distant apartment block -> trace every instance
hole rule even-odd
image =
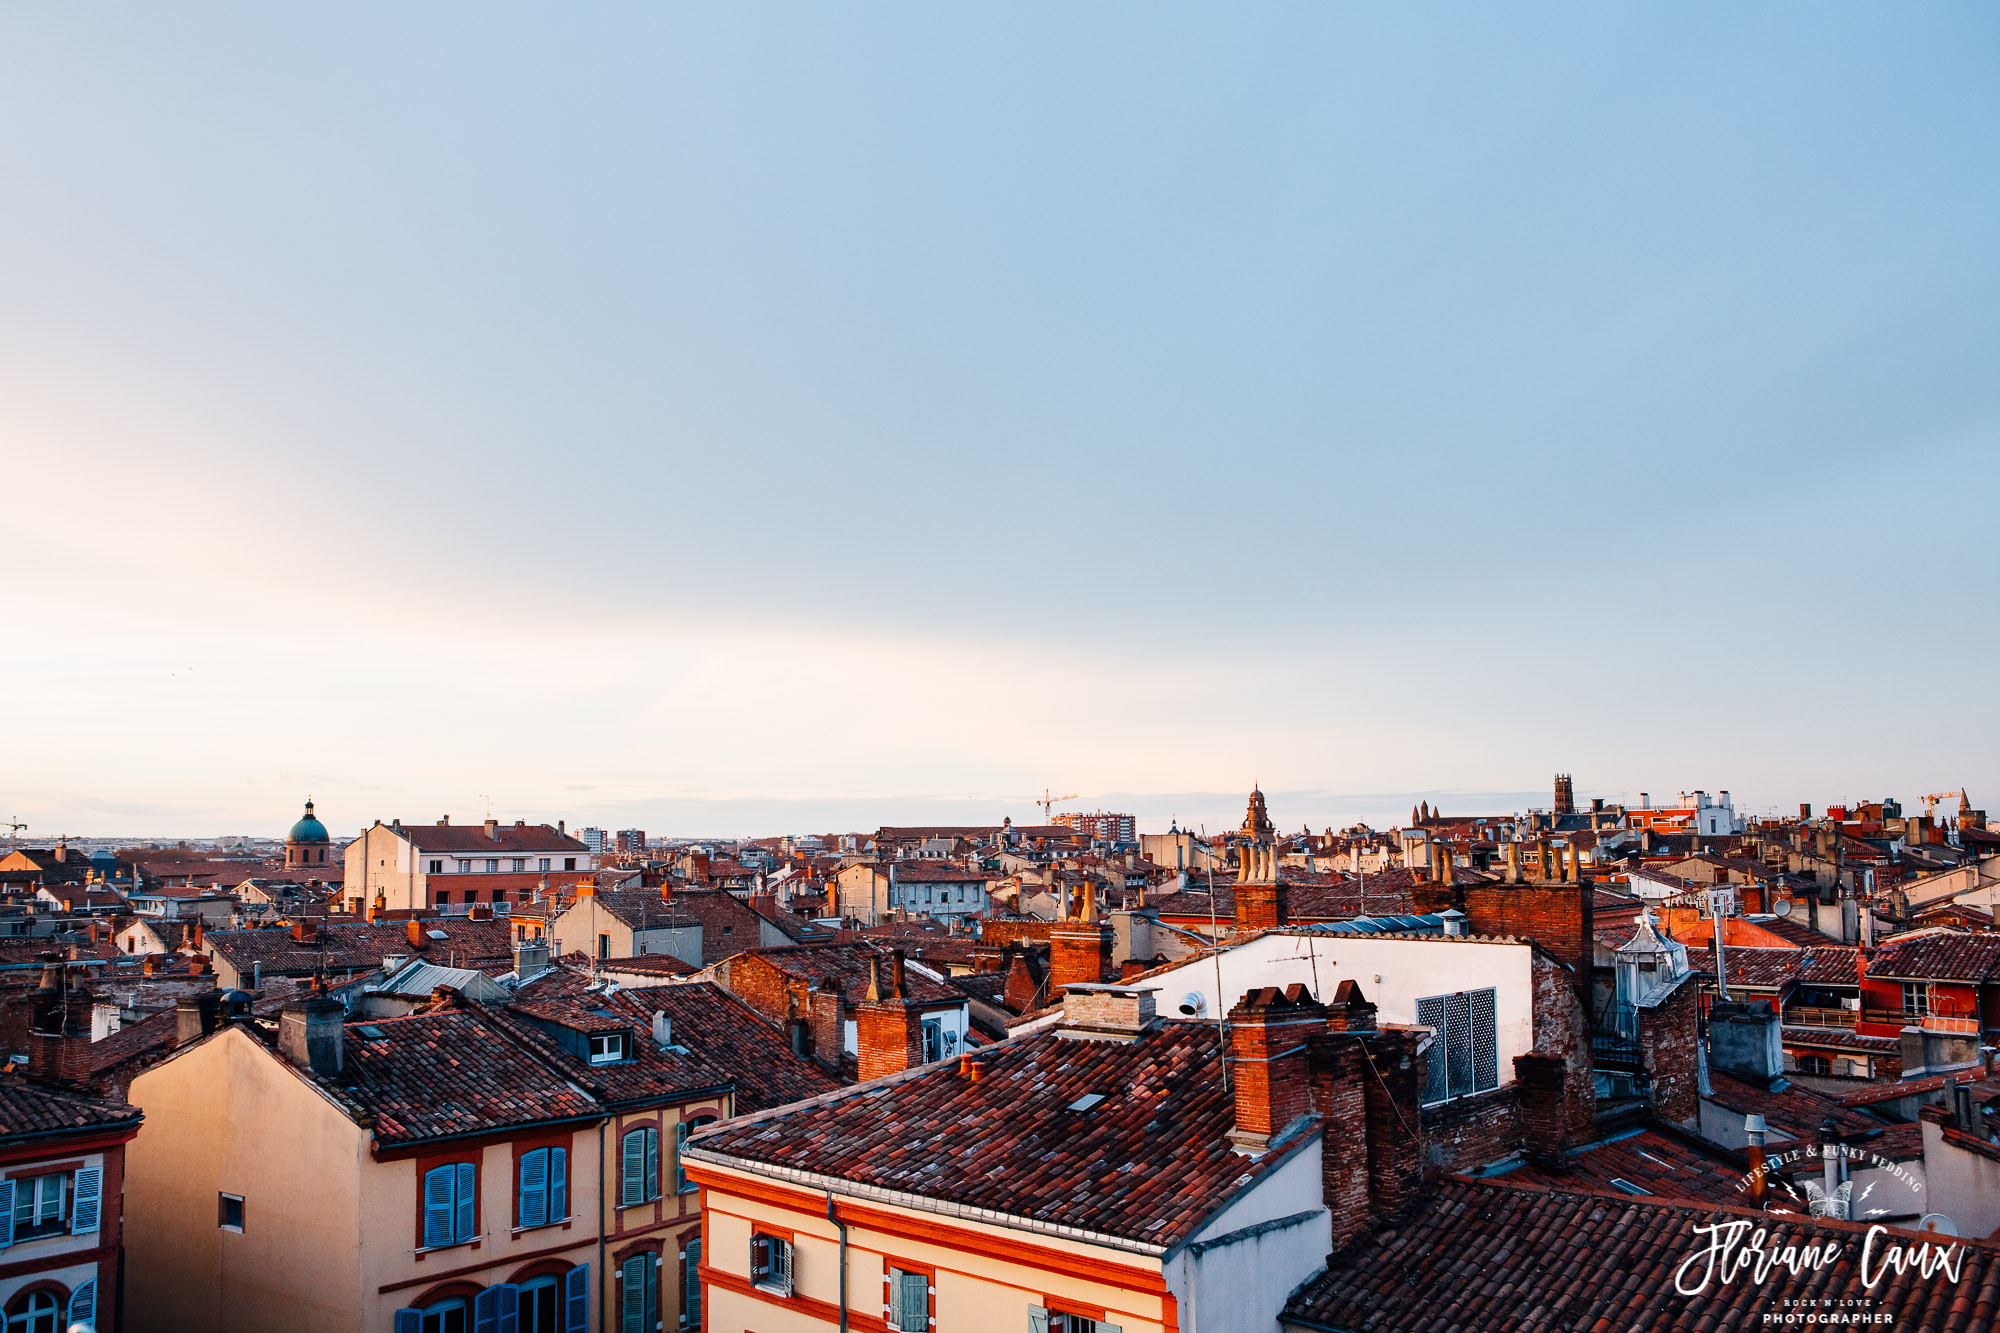
[[[1056,814],[1051,817],[1052,824],[1068,828],[1098,841],[1120,844],[1135,844],[1137,840],[1135,816],[1128,813],[1113,813],[1100,810],[1092,813],[1068,812]]]
[[[478,904],[507,904],[529,901],[545,877],[554,888],[562,877],[589,873],[599,862],[582,841],[567,835],[562,825],[503,824],[489,819],[482,825],[453,825],[446,818],[434,825],[374,824],[345,848],[344,894],[349,910],[446,910]]]
[[[591,827],[582,829],[577,836],[585,848],[594,855],[603,855],[610,846],[610,836],[605,830]]]
[[[643,855],[647,849],[647,837],[643,829],[633,828],[617,831],[615,847],[617,852],[622,855],[628,854]]]

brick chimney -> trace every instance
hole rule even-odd
[[[93,997],[88,989],[70,982],[65,965],[59,960],[45,961],[41,986],[33,996],[28,1044],[28,1073],[44,1080],[75,1086],[87,1084],[92,1076],[91,1037]]]
[[[1311,998],[1303,983],[1284,988],[1266,987],[1248,992],[1228,1015],[1229,1051],[1235,1110],[1235,1127],[1228,1136],[1238,1152],[1260,1153],[1282,1138],[1310,1108],[1306,1053],[1307,1037],[1327,1030],[1326,1008]]]
[[[1051,929],[1049,936],[1051,955],[1048,983],[1051,995],[1057,994],[1069,984],[1105,982],[1112,975],[1113,935],[1107,922],[1088,923],[1071,921],[1058,924]]]
[[[1417,1202],[1422,1191],[1425,1150],[1421,1135],[1420,1100],[1427,1058],[1442,1059],[1445,1053],[1435,1041],[1422,1056],[1417,1047],[1429,1034],[1405,1027],[1392,1027],[1362,1038],[1370,1066],[1364,1089],[1369,1153],[1370,1199],[1375,1218],[1385,1222],[1405,1215]]]
[[[1132,1041],[1152,1027],[1156,1020],[1155,987],[1135,988],[1112,984],[1074,984],[1062,995],[1063,1019],[1058,1035],[1073,1039]]]
[[[406,920],[405,925],[407,942],[413,950],[422,951],[428,948],[430,941],[427,936],[423,924],[419,919],[413,917]]]
[[[277,1048],[292,1064],[322,1077],[334,1077],[341,1073],[344,1060],[344,1008],[338,1001],[323,996],[285,1004],[280,1014]]]
[[[898,1073],[923,1063],[921,1009],[907,998],[904,987],[904,955],[900,949],[891,953],[890,966],[885,970],[879,953],[870,951],[868,997],[856,1008],[858,1077],[862,1082]]]
[[[1366,1085],[1369,1080],[1364,1046],[1360,1040],[1323,1035],[1311,1039],[1309,1065],[1313,1105],[1322,1117],[1322,1196],[1332,1218],[1332,1250],[1337,1251],[1359,1239],[1372,1225]]]
[[[1275,848],[1253,842],[1242,849],[1234,902],[1234,921],[1239,930],[1256,930],[1274,928],[1288,923],[1288,892],[1279,875]]]
[[[1010,945],[1007,950],[1006,977],[1002,998],[1006,1007],[1018,1014],[1026,1013],[1038,1007],[1041,1001],[1045,976],[1037,976],[1037,969],[1026,951]]]
[[[826,976],[807,995],[807,1017],[812,1059],[836,1075],[841,1073],[844,1030],[844,1002],[838,982],[833,976]]]
[[[1552,1173],[1565,1174],[1568,1168],[1567,1151],[1570,1141],[1565,1089],[1566,1062],[1562,1056],[1523,1054],[1514,1057],[1523,1143],[1531,1163]]]
[[[1376,1027],[1377,1007],[1366,999],[1358,983],[1348,978],[1338,984],[1332,1003],[1328,1008],[1328,1029],[1334,1031],[1373,1031]]]

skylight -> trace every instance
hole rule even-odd
[[[1653,1192],[1622,1178],[1614,1177],[1610,1179],[1609,1184],[1620,1191],[1633,1195],[1651,1195]]]
[[[1078,1112],[1089,1111],[1106,1099],[1103,1094],[1087,1093],[1068,1106],[1068,1110]]]

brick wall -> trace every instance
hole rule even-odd
[[[1237,1142],[1260,1148],[1310,1107],[1306,1051],[1308,1037],[1326,1032],[1326,1009],[1310,998],[1303,984],[1296,984],[1281,992],[1272,987],[1249,993],[1229,1014],[1229,1056],[1232,1070]]]
[[[1112,935],[1108,926],[1071,922],[1058,928],[1049,935],[1051,953],[1049,983],[1052,994],[1068,984],[1105,982],[1111,978]]]
[[[1531,1162],[1559,1173],[1567,1168],[1565,1153],[1571,1141],[1565,1091],[1565,1062],[1559,1057],[1524,1053],[1513,1060],[1523,1145]]]
[[[987,919],[980,923],[980,939],[983,944],[1003,946],[1009,944],[1028,942],[1046,942],[1055,923],[1035,920]]]
[[[809,1007],[802,992],[795,995],[790,977],[754,954],[741,954],[718,966],[717,976],[723,986],[770,1021],[782,1026],[792,1017],[806,1015]]]
[[[921,1011],[916,1005],[899,1001],[866,1002],[856,1008],[858,1068],[858,1079],[865,1081],[890,1075],[923,1063]]]
[[[1522,1142],[1517,1086],[1511,1082],[1493,1090],[1422,1109],[1422,1122],[1430,1163],[1447,1171],[1473,1170],[1517,1152]]]
[[[1482,884],[1462,886],[1464,910],[1472,933],[1526,937],[1535,941],[1576,970],[1574,983],[1586,997],[1593,952],[1590,884]]]
[[[1699,1116],[1697,1004],[1699,987],[1688,979],[1664,1003],[1639,1011],[1639,1038],[1644,1066],[1651,1079],[1651,1098],[1655,1114],[1664,1120],[1690,1129],[1696,1126]]]
[[[1531,960],[1533,995],[1534,1053],[1564,1061],[1564,1101],[1570,1139],[1574,1142],[1589,1138],[1595,1119],[1596,1101],[1593,1058],[1589,1041],[1591,1026],[1588,1013],[1573,984],[1575,974],[1551,958],[1538,952]]]
[[[1234,901],[1235,922],[1240,929],[1249,930],[1273,928],[1285,924],[1287,920],[1285,887],[1275,883],[1239,883],[1235,886]]]
[[[1369,1078],[1360,1040],[1329,1034],[1312,1039],[1309,1049],[1309,1069],[1314,1107],[1322,1117],[1323,1151],[1323,1196],[1332,1218],[1332,1248],[1337,1251],[1366,1233],[1373,1221],[1370,1200],[1365,1081]]]
[[[1360,1037],[1370,1065],[1363,1083],[1369,1163],[1369,1195],[1376,1220],[1401,1218],[1418,1204],[1422,1190],[1425,1155],[1424,1123],[1417,1110],[1425,1071],[1425,1058],[1416,1051],[1421,1034],[1406,1030],[1391,1030]]]

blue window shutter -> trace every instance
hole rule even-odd
[[[567,1151],[564,1147],[548,1149],[549,1160],[547,1192],[548,1206],[548,1221],[555,1222],[563,1220],[569,1216],[566,1183],[566,1159]]]
[[[622,1163],[620,1201],[621,1205],[630,1205],[639,1201],[642,1196],[642,1176],[644,1164],[644,1143],[643,1130],[634,1130],[625,1135],[622,1142]]]
[[[431,1249],[453,1244],[454,1194],[455,1167],[443,1166],[427,1172],[424,1178],[424,1246]]]
[[[0,1181],[0,1248],[12,1246],[14,1237],[14,1214],[16,1181]]]
[[[643,1262],[646,1330],[650,1333],[660,1327],[660,1275],[662,1260],[659,1252],[640,1256]]]
[[[497,1294],[497,1333],[519,1333],[519,1286],[510,1283],[498,1285],[492,1289]]]
[[[80,1284],[70,1296],[67,1313],[67,1323],[71,1328],[79,1324],[89,1329],[95,1329],[95,1279],[90,1279]]]
[[[563,1333],[588,1333],[589,1285],[590,1265],[586,1263],[573,1268],[566,1273],[563,1280],[564,1302]]]
[[[645,1266],[645,1256],[641,1255],[627,1259],[619,1267],[620,1322],[619,1333],[647,1333],[644,1324],[643,1270]]]
[[[646,1157],[644,1167],[644,1175],[646,1186],[646,1199],[656,1197],[660,1194],[658,1168],[658,1129],[649,1126],[645,1131],[645,1145]]]
[[[498,1333],[499,1309],[499,1292],[497,1288],[490,1287],[476,1294],[473,1304],[472,1333]]]
[[[1049,1327],[1049,1312],[1045,1307],[1035,1306],[1029,1306],[1028,1311],[1030,1326],[1030,1333],[1048,1333]]]
[[[688,1184],[681,1163],[681,1151],[688,1137],[690,1130],[689,1123],[684,1120],[676,1123],[674,1130],[673,1152],[671,1167],[675,1180],[676,1192],[685,1192]]]
[[[456,1239],[461,1242],[471,1240],[477,1231],[477,1220],[475,1214],[476,1168],[472,1163],[461,1163],[456,1165],[457,1198]]]
[[[684,1317],[683,1322],[690,1328],[700,1327],[701,1319],[702,1289],[700,1275],[701,1241],[697,1235],[688,1241],[684,1251],[685,1270],[683,1303]]]
[[[74,1179],[72,1234],[85,1234],[97,1232],[100,1223],[102,1167],[86,1167],[76,1170]]]
[[[423,1311],[412,1308],[395,1310],[393,1328],[393,1333],[422,1333]]]
[[[518,1225],[523,1228],[538,1227],[548,1223],[549,1149],[537,1149],[523,1155],[520,1162]]]

